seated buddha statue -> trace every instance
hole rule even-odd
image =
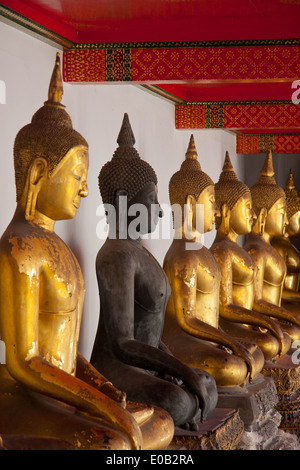
[[[219,212],[215,201],[214,184],[210,177],[202,170],[199,162],[194,140],[192,134],[185,159],[180,168],[171,178],[169,184],[169,197],[173,209],[174,237],[171,245],[165,257],[163,266],[168,278],[172,292],[166,307],[166,314],[162,339],[175,356],[192,367],[208,371],[215,379],[218,387],[232,387],[244,385],[255,377],[263,367],[264,359],[262,352],[255,344],[233,338],[219,328],[219,303],[220,269],[212,253],[201,242],[203,234],[212,230],[216,216]]]
[[[171,439],[170,426],[171,419],[165,411],[127,402],[125,393],[119,390],[90,364],[78,351],[78,343],[85,289],[83,277],[79,264],[71,250],[54,231],[55,221],[74,218],[82,198],[87,197],[88,145],[85,139],[73,128],[71,119],[61,103],[63,93],[59,53],[56,60],[49,88],[48,100],[33,116],[30,124],[23,127],[17,134],[14,145],[14,157],[17,204],[14,216],[0,240],[0,337],[5,346],[5,363],[0,365],[0,435],[5,449],[5,441],[13,442],[15,437],[19,437],[31,448],[41,442],[60,449],[122,450],[148,448],[160,441],[159,446],[167,446]],[[156,435],[152,429],[157,424]]]
[[[107,213],[108,235],[96,258],[96,268],[100,297],[100,319],[91,358],[92,365],[117,386],[121,385],[130,400],[162,407],[171,415],[176,426],[197,430],[199,420],[204,421],[208,414],[215,408],[218,396],[215,381],[209,373],[189,367],[172,355],[161,339],[165,315],[165,307],[170,294],[170,289],[167,277],[158,262],[143,245],[141,237],[152,232],[155,228],[162,214],[157,195],[157,177],[152,167],[140,157],[134,146],[135,140],[127,114],[125,114],[117,141],[118,146],[111,160],[104,165],[99,174],[99,187],[103,203]]]
[[[288,350],[290,345],[290,338],[284,334],[278,324],[271,318],[263,314],[255,308],[254,299],[255,265],[250,255],[238,243],[238,237],[250,232],[255,215],[252,206],[251,194],[249,188],[238,179],[231,162],[228,152],[226,152],[223,168],[218,181],[215,186],[216,201],[220,210],[220,217],[217,217],[216,225],[217,231],[211,250],[221,270],[220,296],[220,325],[227,333],[239,338],[248,338],[260,347],[263,352],[265,359],[274,359]]]
[[[281,305],[281,298],[286,272],[286,264],[284,259],[271,244],[272,237],[277,236],[281,236],[287,223],[286,208],[286,199],[284,190],[277,185],[274,177],[274,173],[271,150],[267,155],[258,180],[256,184],[251,187],[251,192],[253,204],[253,208],[257,217],[256,221],[253,225],[244,247],[251,256],[255,264],[257,273],[255,277],[254,298],[254,305],[256,310],[278,320],[283,331],[287,332],[293,342],[300,339],[300,318],[282,306]]]
[[[287,214],[288,224],[285,226],[283,234],[276,236],[271,239],[271,244],[281,255],[285,261],[287,270],[282,291],[282,296],[281,305],[290,311],[300,316],[300,254],[298,249],[292,242],[294,237],[300,236],[300,198],[295,187],[293,171],[291,169],[289,173],[285,188],[286,201],[287,207]]]

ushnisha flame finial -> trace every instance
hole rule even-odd
[[[60,56],[59,52],[56,52],[56,58],[55,63],[50,82],[48,92],[48,100],[43,104],[47,105],[51,105],[58,106],[64,108],[64,105],[61,104],[61,101],[63,93],[63,82],[61,73]]]
[[[266,157],[262,168],[260,174],[261,172],[261,175],[269,177],[273,177],[275,173],[274,170],[272,156],[271,148]]]
[[[286,191],[295,189],[295,187],[293,171],[294,170],[290,169],[288,177],[286,182],[285,189]]]
[[[220,175],[220,179],[218,180],[234,180],[238,181],[238,178],[234,170],[228,151],[226,151],[225,157],[221,174]]]
[[[275,174],[273,166],[272,155],[271,149],[268,153],[267,154],[258,179],[256,183],[250,188],[252,197],[253,208],[257,216],[258,216],[261,210],[265,208],[268,212],[275,202],[282,197],[285,198],[284,190],[278,186],[275,179]]]
[[[129,117],[127,113],[125,113],[123,119],[120,131],[117,140],[119,147],[133,147],[135,143],[135,139],[131,126],[129,119]]]
[[[195,160],[197,160],[198,156],[196,148],[193,134],[191,134],[191,135],[187,151],[185,155],[186,157],[186,159]]]

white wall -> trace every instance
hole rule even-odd
[[[96,215],[97,208],[101,202],[97,180],[99,171],[106,161],[110,160],[117,145],[116,141],[124,113],[128,113],[136,140],[136,147],[142,157],[152,165],[158,176],[159,199],[161,204],[168,204],[168,182],[172,174],[178,170],[185,156],[191,133],[193,132],[200,162],[203,170],[216,182],[221,171],[227,149],[239,178],[244,179],[244,159],[235,154],[235,136],[222,130],[176,130],[174,122],[174,105],[131,84],[76,85],[64,84],[63,102],[72,119],[74,128],[80,132],[88,141],[90,149],[90,164],[88,180],[89,188],[89,198],[83,200],[75,220],[57,223],[56,230],[73,250],[81,264],[86,284],[86,296],[80,343],[81,352],[89,358],[92,349],[99,316],[99,306],[98,289],[95,271],[95,257],[104,240],[96,237],[96,227],[100,220]],[[2,183],[0,187],[1,206],[0,211],[0,233],[4,231],[10,220],[15,209],[15,191],[13,161],[13,145],[15,136],[21,127],[30,122],[32,116],[47,98],[48,87],[57,49],[10,26],[0,23],[0,79],[6,83],[6,104],[0,104],[1,154],[1,167]],[[146,240],[145,243],[161,264],[172,239],[161,237],[157,239]],[[214,238],[214,231],[204,237],[205,246],[210,246]]]

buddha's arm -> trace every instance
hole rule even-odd
[[[169,277],[172,288],[172,299],[177,322],[185,332],[200,339],[211,341],[220,345],[228,347],[237,356],[241,357],[248,365],[250,369],[250,378],[255,369],[254,360],[249,351],[224,332],[198,319],[196,313],[196,281],[194,272],[188,273],[185,266],[184,273],[176,268],[171,270],[166,269]],[[188,276],[189,282],[185,282]]]
[[[264,269],[264,261],[260,258],[256,258],[255,255],[252,255],[255,262],[256,269],[255,276],[255,293],[253,307],[254,310],[261,313],[277,319],[287,321],[300,327],[300,319],[295,315],[284,308],[277,305],[264,300],[263,295]]]
[[[121,406],[126,407],[126,396],[125,392],[119,390],[114,387],[112,383],[105,378],[98,370],[94,368],[90,362],[88,362],[78,351],[77,358],[76,377],[95,388],[99,390],[107,396],[116,401],[120,403]]]
[[[282,300],[285,300],[295,302],[299,302],[300,304],[300,292],[297,292],[290,289],[284,288],[282,292]]]
[[[80,410],[86,412],[95,420],[104,420],[128,435],[135,448],[139,448],[141,441],[141,433],[134,419],[114,401],[109,398],[95,388],[50,363],[40,355],[38,339],[39,318],[39,280],[36,266],[32,266],[31,272],[19,272],[24,268],[11,259],[6,259],[2,257],[0,275],[0,308],[1,332],[6,348],[6,363],[9,373],[26,387],[38,392],[52,397],[76,407]]]
[[[253,326],[259,326],[267,329],[278,339],[280,346],[280,351],[282,350],[284,342],[284,338],[282,330],[279,327],[272,319],[258,312],[251,310],[249,310],[233,302],[232,287],[232,268],[231,255],[223,252],[223,257],[215,256],[221,270],[220,297],[220,316],[227,320],[239,323],[244,323]]]

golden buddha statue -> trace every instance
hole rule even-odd
[[[251,194],[249,188],[239,180],[232,166],[228,152],[226,152],[223,168],[218,181],[215,186],[216,201],[220,210],[220,215],[216,222],[217,233],[211,250],[217,261],[221,271],[220,296],[220,325],[227,333],[238,338],[247,338],[259,346],[263,352],[265,359],[273,359],[280,354],[284,354],[290,347],[290,338],[283,333],[276,321],[260,312],[254,302],[255,268],[254,262],[247,252],[237,242],[239,236],[244,235],[250,232],[255,216],[252,206]]]
[[[171,418],[162,410],[127,402],[125,393],[118,390],[83,357],[77,349],[84,296],[84,281],[79,264],[70,249],[54,231],[55,221],[74,218],[82,197],[87,197],[88,144],[80,134],[73,129],[71,120],[61,103],[63,88],[58,53],[49,88],[48,100],[34,115],[31,122],[18,132],[14,146],[14,156],[17,203],[16,211],[0,242],[0,336],[6,351],[5,364],[0,365],[0,435],[5,446],[5,440],[13,441],[14,436],[23,437],[29,446],[54,444],[59,448],[120,450],[150,448],[165,448],[171,440],[170,429]]]
[[[173,356],[161,340],[161,336],[165,317],[165,308],[170,292],[168,280],[163,270],[157,261],[142,244],[141,237],[153,231],[162,213],[157,196],[157,177],[152,167],[140,157],[134,146],[135,140],[127,114],[125,114],[117,141],[119,145],[110,161],[105,164],[99,174],[99,188],[108,216],[109,233],[107,238],[97,255],[96,266],[100,297],[100,318],[91,359],[92,364],[103,374],[117,386],[121,385],[129,399],[142,403],[158,405],[167,410],[174,420],[175,425],[196,430],[198,420],[204,421],[207,415],[215,408],[218,397],[215,381],[211,375],[204,371],[196,371]]]
[[[287,332],[293,342],[300,339],[300,318],[289,311],[281,305],[281,298],[286,272],[286,267],[285,260],[271,244],[272,237],[277,236],[281,236],[287,223],[286,208],[286,199],[284,190],[277,185],[274,177],[274,173],[271,150],[267,155],[258,180],[256,184],[251,187],[251,192],[253,204],[253,208],[257,217],[255,222],[244,246],[254,261],[256,268],[254,295],[254,306],[257,311],[269,316],[278,320],[283,331]]]
[[[276,236],[271,239],[271,244],[281,255],[285,261],[287,270],[282,291],[282,298],[281,305],[290,311],[298,315],[300,314],[300,255],[299,251],[293,243],[291,239],[300,235],[300,198],[295,187],[293,172],[291,168],[286,183],[285,190],[287,209],[287,214],[288,224],[285,226],[283,234]]]
[[[243,385],[257,375],[263,367],[264,359],[262,352],[255,344],[233,338],[219,328],[219,303],[220,269],[213,255],[201,242],[202,235],[212,229],[216,217],[219,213],[215,200],[214,184],[210,177],[203,171],[197,157],[194,139],[192,134],[185,159],[180,168],[171,178],[169,184],[169,197],[173,209],[174,239],[165,257],[163,266],[169,280],[172,293],[167,304],[164,328],[162,337],[164,342],[174,355],[190,366],[208,371],[215,379],[218,387],[230,387]],[[179,209],[179,217],[175,212]]]

